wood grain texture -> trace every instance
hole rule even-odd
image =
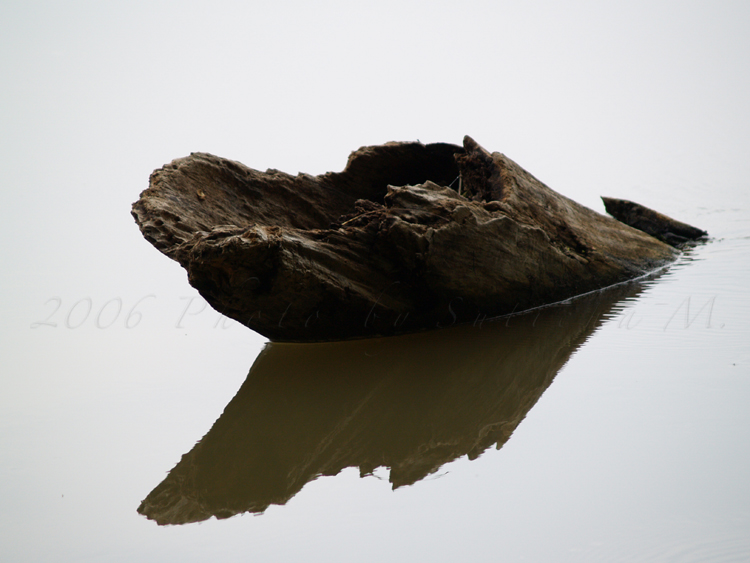
[[[558,301],[642,275],[674,260],[679,251],[648,234],[593,211],[553,191],[502,153],[490,153],[466,136],[463,147],[446,144],[392,143],[355,150],[343,172],[293,176],[274,170],[259,172],[234,161],[199,153],[176,160],[151,174],[150,186],[133,206],[134,216],[146,240],[187,269],[189,281],[216,310],[274,341],[321,341],[387,335],[447,326],[520,311]]]

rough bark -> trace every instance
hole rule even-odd
[[[282,505],[320,475],[334,475],[348,467],[356,467],[363,477],[385,466],[393,488],[414,484],[459,457],[478,458],[488,447],[502,448],[571,355],[609,315],[614,304],[638,294],[640,284],[624,284],[568,303],[504,320],[391,338],[315,344],[269,344],[255,361],[242,387],[204,438],[178,462],[165,479],[143,501],[137,511],[160,524],[181,524],[249,512],[264,512],[271,504]]]
[[[551,190],[503,154],[487,152],[467,136],[462,147],[447,144],[391,143],[352,152],[344,172],[314,176],[302,174],[295,177],[273,170],[258,172],[235,162],[203,153],[176,160],[151,175],[150,186],[133,206],[133,213],[147,241],[187,269],[189,281],[215,309],[275,341],[321,341],[394,334],[467,322],[551,303],[642,275],[675,259],[678,251],[648,234],[593,211]]]
[[[606,211],[615,218],[626,224],[649,234],[662,241],[674,246],[680,245],[690,241],[702,238],[707,236],[707,232],[676,220],[636,203],[626,200],[602,197]]]

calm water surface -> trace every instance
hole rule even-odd
[[[10,367],[17,373],[1,412],[2,524],[4,560],[150,561],[223,559],[305,560],[309,553],[329,561],[408,559],[443,561],[740,561],[750,559],[750,286],[750,238],[745,210],[696,211],[693,222],[711,231],[713,239],[688,251],[672,268],[651,277],[543,310],[483,324],[397,338],[313,345],[261,344],[238,327],[223,332],[210,325],[195,331],[61,330],[62,326],[27,328],[18,338],[46,352]]]

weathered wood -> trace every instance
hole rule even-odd
[[[501,153],[489,153],[467,136],[462,147],[445,144],[395,143],[362,148],[352,154],[344,171],[316,176],[302,174],[295,177],[273,170],[258,172],[235,162],[203,153],[176,160],[151,175],[150,186],[133,206],[133,213],[147,241],[187,269],[189,281],[215,309],[275,341],[321,341],[394,334],[467,322],[548,304],[644,274],[674,260],[678,251],[649,235],[589,209],[555,192]]]
[[[658,239],[673,246],[678,246],[692,240],[696,240],[707,236],[707,232],[697,228],[678,221],[634,202],[620,199],[602,197],[606,211],[615,218],[626,224],[653,236]]]

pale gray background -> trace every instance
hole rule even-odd
[[[741,1],[517,2],[378,1],[374,2],[44,2],[7,0],[0,4],[0,230],[2,238],[0,353],[0,547],[9,561],[214,559],[299,560],[510,560],[515,561],[700,560],[703,553],[750,553],[748,463],[750,343],[748,295],[748,179],[750,175],[750,4]],[[617,317],[574,358],[502,451],[454,464],[448,476],[390,494],[388,484],[351,473],[313,483],[288,505],[263,515],[177,528],[158,528],[135,513],[137,504],[209,427],[239,387],[264,339],[202,308],[182,269],[145,243],[128,211],[154,169],[193,151],[208,151],[262,169],[316,173],[342,169],[351,149],[392,140],[459,143],[466,133],[490,150],[505,153],[556,190],[602,212],[600,194],[631,198],[712,231],[720,241]],[[711,320],[665,324],[688,296],[694,309],[714,299]]]

